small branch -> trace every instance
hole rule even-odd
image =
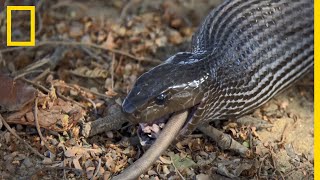
[[[41,131],[38,119],[38,98],[37,96],[35,100],[34,111],[34,117],[36,129],[39,135],[41,140],[49,151],[54,154],[55,154],[55,150],[52,149],[49,145],[46,140],[43,136],[41,132]]]
[[[26,147],[30,149],[31,151],[42,159],[46,158],[45,156],[40,153],[35,149],[29,145],[26,141],[19,137],[15,132],[4,119],[0,113],[0,119],[1,119],[3,124],[8,130],[11,134],[12,134],[19,140],[26,145]]]
[[[112,56],[111,71],[111,77],[112,81],[111,88],[113,92],[114,89],[114,67],[115,59],[115,55],[113,52]]]
[[[88,98],[84,97],[82,97],[92,104],[94,113],[95,118],[96,117],[98,113],[96,105],[94,101]]]
[[[95,178],[98,174],[101,166],[101,160],[99,157],[98,166],[97,165],[96,169],[92,177],[92,178],[89,179],[92,180],[97,179]]]
[[[260,163],[258,170],[258,175],[257,173],[258,179],[262,179],[261,172],[262,165],[266,159],[270,154],[266,154],[261,158]]]
[[[174,168],[175,168],[175,170],[178,174],[182,180],[186,180],[185,179],[177,168],[173,162],[172,158],[170,156],[170,159]]]
[[[42,41],[38,43],[37,42],[36,46],[33,46],[33,48],[43,46],[53,45],[56,46],[60,45],[79,46],[87,46],[99,49],[105,50],[111,52],[128,57],[134,60],[141,62],[146,62],[158,64],[162,62],[162,61],[154,59],[139,58],[129,53],[123,51],[110,48],[104,47],[103,46],[91,43],[75,42],[54,41]],[[0,50],[1,53],[4,53],[12,51],[19,50],[24,48],[26,47],[12,47],[14,48],[9,48]]]
[[[57,87],[62,87],[71,89],[79,92],[82,93],[86,92],[87,93],[91,93],[104,99],[110,99],[111,97],[112,96],[108,96],[104,94],[97,92],[81,86],[79,85],[74,84],[60,83],[54,83],[54,86]]]
[[[119,19],[120,23],[123,23],[125,18],[127,15],[128,11],[132,6],[136,5],[142,1],[140,0],[131,0],[122,8]]]
[[[196,127],[202,132],[213,139],[218,145],[220,148],[224,150],[225,149],[231,150],[238,153],[243,157],[250,157],[251,154],[249,149],[244,146],[238,142],[233,139],[230,135],[226,134],[225,134],[212,126],[208,124],[207,124]]]
[[[41,90],[49,94],[51,91],[45,87],[30,80],[23,77],[20,78],[20,79],[28,83]]]
[[[37,18],[38,23],[38,27],[36,33],[36,38],[42,31],[43,27],[43,23],[42,18],[40,12],[40,10],[44,0],[40,0],[36,6],[36,12],[37,16],[38,20]]]
[[[69,101],[79,106],[80,106],[80,107],[85,109],[86,107],[80,103],[74,100],[63,95],[58,92],[56,92],[57,96],[65,101]]]

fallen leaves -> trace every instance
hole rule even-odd
[[[81,77],[88,78],[104,78],[104,79],[108,77],[109,73],[108,71],[102,68],[97,67],[93,69],[89,69],[88,67],[84,66],[82,66],[70,71],[73,74]]]
[[[87,158],[88,158],[92,155],[97,156],[101,154],[102,152],[102,150],[100,149],[84,148],[82,147],[66,147],[66,151],[64,153],[65,156],[68,157],[79,157],[83,156]]]
[[[20,80],[16,80],[16,81],[8,76],[3,74],[0,74],[0,106],[0,110],[1,112],[8,111],[10,112],[19,110],[25,107],[26,105],[34,100],[36,91],[32,86],[29,86],[24,83]]]
[[[65,101],[59,98],[51,102],[47,102],[47,96],[39,97],[39,107],[38,115],[39,123],[40,127],[51,130],[59,132],[65,131],[70,129],[83,117],[84,113],[82,109],[76,105]],[[34,115],[32,110],[32,106],[26,106],[25,108],[21,109],[21,111],[10,114],[4,116],[7,122],[10,123],[26,125],[34,126],[35,124],[34,119]],[[47,104],[44,108],[40,106]]]
[[[186,168],[190,168],[196,166],[196,164],[191,158],[187,157],[181,158],[182,157],[177,154],[171,153],[169,154],[172,161],[172,162],[178,170],[182,170]]]

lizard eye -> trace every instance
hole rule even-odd
[[[159,95],[155,98],[155,103],[158,105],[163,105],[165,102],[167,98],[167,95],[163,93]]]

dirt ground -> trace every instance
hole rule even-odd
[[[36,46],[27,48],[6,47],[5,11],[0,13],[0,78],[1,82],[0,99],[1,114],[10,125],[13,133],[0,122],[0,179],[98,179],[109,178],[119,173],[143,154],[144,149],[133,142],[136,131],[136,125],[125,124],[118,130],[113,130],[86,138],[81,132],[82,125],[108,115],[111,101],[120,104],[138,76],[177,52],[189,50],[191,36],[207,13],[221,2],[216,0],[172,0],[123,0],[101,1],[92,0],[66,1],[59,0],[47,1],[29,1],[37,6]],[[313,179],[314,144],[313,87],[313,73],[312,71],[294,85],[274,98],[269,102],[249,115],[266,123],[270,127],[258,129],[256,125],[240,125],[230,121],[218,123],[217,128],[230,135],[239,142],[251,149],[252,157],[243,158],[232,152],[220,150],[212,140],[197,131],[180,142],[170,147],[145,174],[140,176],[141,179],[307,179]],[[3,74],[7,74],[26,85],[16,90],[21,92],[20,99],[32,99],[25,104],[15,100],[5,101],[5,87],[13,83]],[[23,11],[13,22],[13,36],[18,39],[28,32],[28,22]],[[31,86],[38,92],[38,104],[26,93]],[[0,5],[18,5],[19,1],[4,2],[0,0]],[[35,107],[39,109],[38,113],[39,123],[33,116]],[[19,140],[15,135],[20,136],[24,141]],[[28,145],[37,152],[32,152]],[[34,126],[39,124],[41,129]]]

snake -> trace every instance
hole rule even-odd
[[[251,112],[264,104],[277,94],[283,91],[312,69],[314,65],[314,34],[313,13],[314,9],[313,0],[226,0],[208,14],[192,37],[191,50],[186,52],[178,52],[159,65],[144,73],[138,78],[122,104],[123,111],[130,116],[130,122],[152,125],[161,119],[166,119],[176,113],[185,111],[189,113],[182,126],[174,131],[179,131],[179,136],[184,136],[193,132],[196,128],[217,120],[236,119]]]

